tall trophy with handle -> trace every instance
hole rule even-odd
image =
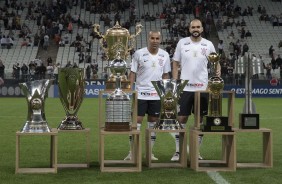
[[[217,53],[213,52],[214,53],[210,53],[208,57],[207,57],[211,67],[211,76],[208,81],[208,88],[210,92],[209,99],[209,112],[207,116],[204,116],[204,123],[201,127],[202,131],[208,131],[212,132],[223,131],[231,131],[232,127],[230,125],[229,127],[228,117],[226,116],[222,116],[222,93],[221,93],[224,87],[224,82],[222,78],[216,75],[217,70],[220,57]]]
[[[117,21],[116,25],[106,31],[105,35],[102,35],[99,31],[100,25],[94,23],[93,30],[97,35],[101,37],[100,42],[100,44],[104,51],[107,59],[110,63],[108,67],[109,69],[110,67],[111,74],[108,81],[106,83],[106,89],[116,89],[115,84],[116,86],[117,72],[118,68],[125,66],[126,68],[126,60],[129,56],[130,52],[134,47],[135,41],[136,43],[135,37],[140,34],[142,30],[142,25],[137,23],[136,28],[136,33],[130,35],[129,31],[125,28],[121,27]],[[125,69],[123,73],[120,73],[119,71],[121,83],[121,88],[124,89],[131,89],[130,84],[125,74]],[[116,61],[118,54],[120,59]]]
[[[79,68],[59,68],[58,83],[60,99],[66,113],[66,116],[59,126],[58,129],[63,130],[79,130],[84,129],[81,122],[77,117],[77,113],[82,103],[84,96],[84,92],[85,84],[83,76],[84,78],[84,73],[83,69]]]
[[[48,90],[51,84],[51,80],[36,80],[31,82],[21,83],[19,84],[25,96],[27,101],[28,109],[27,119],[25,124],[21,131],[23,133],[41,133],[50,132],[50,129],[46,120],[45,113],[45,100],[47,96],[48,92]]]
[[[184,88],[187,84],[189,80],[178,80],[168,79],[164,79],[160,81],[152,81],[152,83],[160,97],[161,102],[160,119],[154,128],[156,129],[165,130],[175,130],[184,129],[181,125],[177,120],[177,109],[178,101],[182,92]]]

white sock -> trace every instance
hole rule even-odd
[[[137,123],[137,130],[141,131],[139,130],[141,130],[141,125],[143,124]]]
[[[132,136],[132,135],[129,135],[129,142],[130,148],[133,143]],[[143,124],[137,123],[137,130],[140,131],[141,129],[141,125]]]
[[[155,143],[156,137],[156,133],[155,132],[151,132],[151,148],[152,150]],[[150,129],[154,128],[154,127],[156,123],[154,122],[148,122],[148,128],[152,128]]]
[[[203,135],[199,135],[198,137],[198,141],[200,147],[201,146],[203,139]]]

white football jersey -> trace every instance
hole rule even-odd
[[[156,100],[160,99],[154,87],[151,82],[152,81],[157,81],[162,80],[162,75],[171,71],[170,58],[168,53],[162,49],[158,48],[158,52],[156,55],[152,55],[148,50],[147,47],[138,50],[134,53],[132,61],[131,70],[132,72],[136,73],[136,80],[135,89],[138,93],[138,99],[151,100]]]
[[[208,66],[207,68],[208,62],[207,57],[211,52],[215,52],[215,48],[211,41],[202,38],[200,42],[194,42],[189,38],[191,37],[185,37],[187,38],[180,39],[177,45],[173,58],[173,60],[178,62],[181,66],[181,72],[180,79],[187,80],[189,80],[187,85],[184,89],[184,91],[191,91],[206,90],[208,82]]]

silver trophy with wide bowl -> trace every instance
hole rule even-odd
[[[28,107],[27,119],[25,124],[21,131],[23,133],[41,133],[50,132],[51,130],[48,125],[45,115],[45,100],[47,96],[48,92],[48,90],[52,82],[51,80],[34,80],[36,81],[32,81],[24,83],[19,83],[19,85],[25,95]]]
[[[119,51],[115,59],[111,62],[111,70],[113,74],[115,74],[116,78],[115,83],[116,89],[108,95],[107,99],[106,100],[106,111],[105,130],[108,131],[129,131],[131,128],[131,124],[132,116],[131,118],[132,107],[132,103],[128,93],[123,92],[121,88],[121,75],[125,74],[126,68],[126,62],[122,59],[120,58],[120,54]]]

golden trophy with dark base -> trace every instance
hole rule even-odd
[[[201,127],[202,131],[209,132],[228,132],[232,131],[232,127],[230,126],[229,125],[229,120],[227,116],[222,116],[222,93],[221,93],[224,87],[224,82],[222,78],[216,75],[217,67],[218,69],[218,64],[220,57],[217,53],[211,53],[208,57],[208,61],[210,62],[211,68],[211,73],[212,77],[209,78],[208,83],[208,88],[210,92],[209,97],[209,114],[206,116],[204,116],[204,122],[202,126]]]
[[[126,69],[126,62],[125,62],[129,55],[131,50],[134,48],[135,41],[135,37],[141,33],[142,24],[137,24],[136,27],[136,34],[134,34],[130,35],[129,31],[125,28],[121,27],[118,22],[117,22],[115,26],[107,30],[105,35],[102,35],[99,31],[99,29],[100,25],[94,23],[93,30],[100,38],[101,36],[100,43],[100,44],[104,51],[105,51],[106,59],[110,62],[108,67],[106,68],[110,68],[111,74],[108,81],[106,83],[106,89],[111,89],[113,90],[117,88],[116,83],[117,73],[120,73],[121,87],[121,89],[131,89],[130,84],[130,83],[127,79],[125,72],[121,73],[117,71],[120,67],[125,67]],[[116,59],[119,57],[118,61]]]

